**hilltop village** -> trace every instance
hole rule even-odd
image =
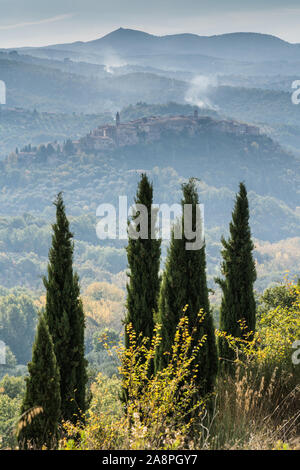
[[[192,116],[181,115],[175,116],[167,116],[163,117],[157,116],[146,117],[132,121],[122,123],[120,119],[120,113],[116,114],[115,125],[100,126],[78,141],[72,143],[81,150],[100,150],[112,149],[116,147],[131,146],[142,142],[149,143],[158,140],[168,133],[172,133],[176,134],[183,133],[188,136],[194,136],[202,130],[212,128],[217,131],[239,135],[244,134],[255,135],[259,135],[259,128],[247,124],[243,124],[228,120],[216,120],[206,116],[199,116],[197,109]]]
[[[79,153],[87,153],[107,151],[113,150],[119,147],[132,146],[141,143],[149,143],[160,140],[164,137],[178,135],[182,135],[186,137],[193,137],[210,131],[236,135],[258,136],[261,130],[255,126],[226,119],[222,120],[217,120],[207,116],[199,116],[196,109],[192,115],[158,116],[145,117],[122,123],[119,112],[116,115],[114,124],[102,125],[91,131],[85,136],[77,140],[69,140],[62,144],[55,142],[48,143],[37,146],[27,145],[20,150],[16,149],[17,158],[25,161],[29,157],[35,157],[47,159],[59,154],[68,155]]]

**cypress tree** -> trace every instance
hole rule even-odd
[[[73,272],[73,253],[74,247],[73,236],[69,229],[69,223],[65,213],[65,208],[61,192],[55,200],[56,212],[56,223],[52,225],[53,232],[52,243],[49,253],[48,276],[44,278],[44,284],[46,288],[46,300],[45,317],[53,340],[55,353],[60,373],[61,401],[61,409],[62,419],[74,422],[84,413],[86,405],[85,394],[85,388],[87,380],[86,367],[86,361],[84,357],[84,315],[80,295],[79,280],[77,274]]]
[[[254,283],[256,279],[256,270],[252,252],[254,247],[251,237],[251,232],[249,224],[249,206],[245,184],[240,183],[239,192],[236,197],[235,205],[232,215],[232,220],[229,227],[230,235],[227,241],[222,237],[221,241],[223,246],[222,254],[223,260],[221,267],[221,272],[225,278],[216,280],[222,290],[222,298],[220,314],[220,330],[238,338],[251,339],[255,330],[256,316],[256,306],[253,288]],[[218,341],[219,351],[221,362],[225,368],[229,370],[234,359],[234,352],[229,346],[225,338],[220,337]],[[241,328],[241,321],[245,323],[246,329]]]
[[[31,448],[38,449],[45,447],[50,450],[57,446],[58,428],[58,424],[60,417],[60,409],[61,403],[60,392],[59,371],[54,351],[54,347],[45,318],[41,316],[38,323],[36,335],[33,347],[32,360],[28,365],[29,377],[26,377],[26,389],[24,398],[21,409],[20,429],[18,433],[18,437],[19,447],[25,449]]]
[[[128,266],[130,270],[128,274],[129,280],[127,287],[127,313],[125,321],[125,326],[131,323],[134,330],[137,336],[152,338],[154,325],[153,315],[157,308],[160,280],[159,276],[161,245],[161,240],[151,237],[151,227],[155,227],[157,214],[152,208],[153,198],[153,187],[150,183],[146,174],[142,174],[138,186],[137,193],[135,199],[135,204],[142,204],[146,207],[148,214],[148,222],[147,233],[145,233],[145,239],[141,237],[137,239],[129,237],[127,249]],[[137,231],[138,227],[138,213],[132,217],[131,223]],[[125,342],[127,348],[128,346],[128,338],[125,330]]]
[[[173,229],[164,272],[159,300],[158,321],[162,326],[162,341],[155,362],[155,366],[157,370],[164,368],[168,361],[167,353],[171,351],[177,324],[183,315],[183,308],[188,305],[186,314],[189,318],[190,329],[194,331],[193,336],[196,344],[205,334],[207,339],[199,351],[197,362],[198,366],[198,374],[197,381],[199,388],[199,393],[203,396],[213,390],[217,369],[217,353],[212,316],[210,310],[206,274],[206,263],[205,246],[195,250],[186,250],[186,243],[194,240],[187,240],[184,234],[185,217],[184,212],[180,221],[182,229],[182,235],[180,239],[175,237],[175,229]],[[187,204],[192,205],[192,226],[194,232],[196,227],[196,213],[200,210],[198,196],[194,179],[190,179],[188,183],[182,185],[183,192],[182,209]],[[204,320],[200,324],[198,314],[202,310],[205,315]]]

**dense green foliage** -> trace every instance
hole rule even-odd
[[[24,377],[20,377],[10,376],[7,374],[1,379],[0,384],[0,388],[2,393],[6,395],[10,398],[12,399],[16,398],[20,395],[22,395],[25,391],[25,386]]]
[[[171,242],[168,251],[165,270],[163,275],[159,303],[159,307],[157,319],[162,326],[162,340],[155,359],[156,370],[161,370],[168,364],[168,356],[171,352],[176,329],[179,321],[185,310],[192,330],[195,329],[194,336],[195,345],[205,337],[206,341],[196,357],[198,368],[196,382],[202,395],[212,392],[217,371],[217,354],[212,317],[209,304],[206,271],[205,245],[200,249],[187,250],[186,243],[191,243],[196,240],[187,240],[185,233],[185,226],[186,216],[184,212],[184,205],[192,205],[192,229],[194,233],[200,217],[201,219],[198,196],[194,179],[183,185],[183,196],[182,201],[183,215],[180,222],[182,229],[182,238],[175,238],[175,229],[173,229]],[[199,316],[204,315],[203,322],[199,323]]]
[[[21,151],[23,147],[29,143],[33,146],[57,141],[62,142],[69,138],[76,139],[102,123],[109,122],[111,118],[110,114],[95,114],[91,115],[75,114],[58,114],[19,109],[0,109],[0,159],[5,157],[12,151],[17,148]]]
[[[52,243],[49,253],[48,275],[44,279],[46,290],[46,299],[45,316],[54,345],[54,349],[60,374],[61,406],[62,419],[74,421],[85,411],[86,362],[84,356],[84,317],[82,303],[79,297],[80,293],[78,276],[73,271],[73,249],[72,234],[69,229],[69,223],[65,213],[65,207],[60,193],[55,201],[56,211],[56,223],[52,225],[53,230]]]
[[[263,294],[260,298],[260,303],[258,309],[258,313],[260,317],[267,312],[272,309],[281,308],[291,308],[297,299],[297,291],[292,289],[287,289],[286,285],[279,285],[281,286],[271,287],[265,290]],[[298,287],[300,283],[298,280]]]
[[[33,347],[32,360],[28,365],[29,375],[26,379],[26,390],[21,409],[22,414],[20,418],[18,436],[19,447],[25,449],[41,449],[44,447],[48,449],[55,448],[57,444],[58,425],[60,417],[61,406],[60,389],[60,375],[54,352],[54,347],[45,318],[42,314],[39,320],[35,341]]]
[[[25,364],[30,360],[32,346],[37,320],[37,309],[34,304],[32,299],[28,295],[22,294],[17,295],[10,294],[0,297],[0,337],[13,352],[17,359],[18,363]]]
[[[222,297],[220,313],[220,329],[228,334],[236,338],[242,338],[248,341],[252,340],[254,335],[256,322],[256,306],[253,288],[256,277],[255,263],[252,254],[254,247],[251,237],[251,233],[249,223],[249,206],[245,184],[240,183],[240,189],[237,195],[230,225],[230,237],[227,241],[223,236],[222,241],[223,248],[222,253],[223,261],[221,269],[224,279],[216,279],[222,290]],[[219,340],[219,352],[221,360],[224,361],[225,367],[230,366],[234,356],[233,350],[229,347],[227,341],[221,337]]]
[[[159,276],[161,248],[160,250],[161,241],[156,238],[156,233],[153,233],[153,228],[156,224],[156,215],[152,208],[153,200],[153,188],[148,179],[147,175],[143,174],[139,182],[135,200],[135,204],[144,206],[147,210],[146,215],[137,208],[137,213],[133,216],[128,228],[129,232],[129,238],[127,252],[129,272],[128,271],[129,280],[127,287],[127,303],[126,301],[127,313],[125,323],[125,341],[128,346],[128,336],[126,332],[126,325],[131,324],[137,336],[141,335],[150,339],[152,335],[154,326],[153,316],[157,309],[157,305],[160,281]],[[136,239],[130,236],[130,228],[133,227],[135,231],[140,232],[145,229],[141,227],[141,216],[143,226],[146,220],[147,225],[144,235]]]
[[[10,398],[9,394],[0,393],[0,411],[1,409],[0,418],[0,449],[14,448],[16,445],[15,429],[18,418],[22,399],[22,394],[15,398]]]

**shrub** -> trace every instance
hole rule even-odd
[[[217,397],[215,406],[214,435],[211,446],[219,448],[247,448],[272,448],[275,441],[292,439],[299,432],[300,366],[292,363],[293,342],[300,338],[300,285],[286,284],[284,293],[280,290],[281,298],[293,298],[293,302],[280,302],[277,306],[267,309],[262,309],[256,332],[252,341],[235,338],[223,332],[216,332],[225,338],[235,354],[235,374],[231,377],[223,375],[219,377],[216,393]],[[269,290],[268,299],[271,294]]]
[[[189,321],[187,317],[182,317],[177,327],[168,365],[154,376],[149,374],[157,348],[161,341],[159,325],[155,327],[151,342],[146,337],[140,342],[130,323],[127,327],[127,332],[129,340],[129,347],[118,346],[118,351],[121,362],[120,371],[122,379],[114,377],[108,380],[103,375],[99,375],[97,381],[93,386],[93,399],[87,415],[86,426],[74,426],[69,423],[65,424],[66,435],[61,444],[63,448],[102,449],[176,449],[190,446],[191,433],[194,428],[201,426],[205,417],[206,399],[197,399],[197,387],[195,382],[197,367],[195,359],[206,339],[205,336],[195,344],[189,330]],[[127,391],[127,400],[124,411],[118,398],[125,387]],[[75,438],[79,433],[81,438],[78,444]],[[198,321],[204,320],[201,313]]]

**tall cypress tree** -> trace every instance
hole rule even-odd
[[[175,231],[173,230],[164,272],[159,300],[158,320],[162,327],[162,341],[156,358],[155,365],[157,370],[161,369],[166,366],[168,359],[167,353],[171,351],[177,325],[183,314],[183,308],[188,305],[186,314],[189,318],[190,329],[194,331],[193,336],[196,344],[206,334],[206,341],[200,349],[197,360],[198,366],[198,374],[197,381],[200,395],[205,395],[213,390],[217,369],[217,353],[212,316],[210,310],[206,274],[206,265],[205,246],[196,250],[187,250],[186,243],[194,240],[187,240],[184,234],[185,217],[184,213],[179,223],[182,227],[182,235],[180,239],[175,237]],[[189,203],[192,207],[192,226],[194,232],[196,227],[196,213],[200,210],[198,196],[194,179],[190,179],[188,183],[182,185],[183,193],[182,208]],[[203,309],[204,319],[200,324],[198,314]]]
[[[45,316],[54,345],[55,353],[60,373],[61,399],[61,413],[63,419],[74,422],[84,413],[86,404],[85,395],[85,388],[87,380],[86,367],[86,361],[84,357],[84,315],[80,295],[79,280],[77,274],[73,272],[73,253],[74,247],[73,236],[69,229],[69,223],[65,213],[65,208],[61,192],[55,200],[56,212],[56,222],[53,227],[52,245],[49,252],[48,277],[43,280],[46,288],[46,303]]]
[[[216,279],[217,283],[222,287],[222,298],[220,314],[220,330],[235,337],[251,340],[252,336],[251,332],[255,332],[256,314],[256,306],[253,288],[254,283],[256,279],[256,270],[252,252],[254,247],[251,237],[251,232],[249,224],[249,207],[246,188],[244,183],[240,183],[239,192],[236,197],[235,206],[232,215],[232,220],[229,227],[230,235],[227,241],[222,237],[221,241],[223,246],[222,254],[223,260],[221,267],[221,271],[224,277],[223,279]],[[231,364],[234,358],[234,351],[229,346],[225,338],[220,337],[218,343],[221,361],[226,369],[231,369]],[[241,321],[245,323],[246,329],[241,328]]]
[[[58,430],[58,424],[60,417],[60,409],[61,403],[60,392],[59,371],[54,352],[54,347],[45,318],[41,316],[38,323],[36,335],[33,347],[32,360],[28,365],[29,375],[26,379],[26,387],[25,396],[22,404],[21,411],[20,429],[18,433],[18,437],[19,447],[25,449],[31,448],[40,449],[43,447],[50,449],[56,448],[57,444]]]
[[[152,338],[154,325],[153,315],[157,308],[160,280],[159,276],[161,245],[161,240],[152,237],[151,232],[151,227],[155,227],[157,214],[152,210],[153,196],[153,187],[146,174],[142,174],[138,186],[135,203],[144,205],[148,213],[148,220],[147,233],[144,234],[145,238],[140,237],[139,239],[129,238],[127,249],[128,266],[130,270],[128,274],[129,280],[127,287],[127,313],[125,321],[125,325],[131,324],[137,336]],[[140,229],[138,221],[139,213],[137,213],[130,222],[137,231]],[[128,347],[128,337],[125,330],[125,343]]]

